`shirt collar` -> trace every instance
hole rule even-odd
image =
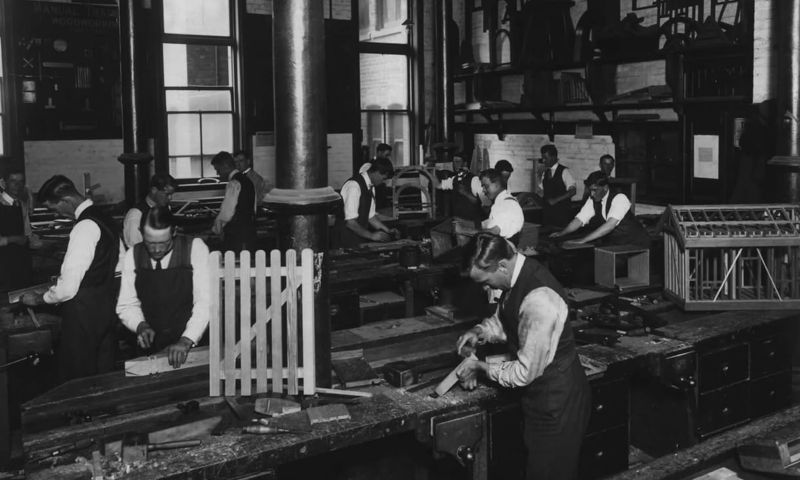
[[[149,195],[145,197],[145,202],[148,206],[152,208],[156,206],[156,202],[151,199]]]
[[[361,174],[365,181],[367,188],[370,189],[373,187],[373,184],[371,179],[368,173],[366,172],[362,172]]]
[[[163,269],[166,269],[169,264],[170,259],[172,254],[174,250],[174,246],[173,249],[168,252],[161,260],[161,264]],[[150,262],[152,267],[155,268],[157,261],[152,258],[150,258]]]
[[[550,168],[551,173],[555,174],[555,173],[557,169],[560,164],[561,163],[557,162],[552,166]]]
[[[15,200],[11,195],[4,191],[0,191],[0,201],[1,201],[5,204],[10,205],[8,206],[13,205],[13,204]]]
[[[81,203],[79,204],[75,210],[75,219],[79,218],[82,213],[88,208],[93,205],[93,201],[90,199],[86,199]]]
[[[235,170],[232,170],[228,177],[228,180],[232,179],[239,171],[237,169],[233,169]]]
[[[515,264],[511,279],[510,288],[513,288],[516,283],[521,272],[522,267],[526,257],[519,253],[515,253]]]
[[[508,191],[507,189],[504,189],[496,196],[495,201],[496,202],[499,200],[501,200],[506,197],[511,197],[511,195]]]
[[[249,167],[245,169],[242,173],[246,174],[250,172],[252,169],[252,167]]]

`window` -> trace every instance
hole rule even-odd
[[[6,112],[4,108],[5,98],[5,83],[6,79],[3,67],[5,60],[3,46],[2,36],[0,36],[0,155],[5,155],[5,144],[4,131],[6,126],[5,123],[6,118],[5,115]]]
[[[405,24],[409,16],[408,0],[359,0],[360,72],[360,102],[363,143],[369,147],[371,156],[375,155],[376,146],[382,142],[392,146],[392,159],[395,165],[411,165],[413,157],[413,118],[411,108],[412,89],[411,70],[412,49],[409,44],[410,32]]]
[[[233,152],[237,112],[235,108],[236,83],[233,58],[235,46],[232,21],[232,0],[163,0],[163,21],[164,29],[162,37],[164,98],[169,169],[170,174],[179,179],[206,177],[216,174],[209,161],[221,150]]]

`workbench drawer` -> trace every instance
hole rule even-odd
[[[745,382],[734,386],[699,395],[697,411],[697,432],[701,438],[743,422],[747,420],[749,415],[749,383]]]
[[[592,382],[591,387],[592,400],[590,418],[587,430],[587,434],[591,434],[597,432],[616,426],[628,424],[629,410],[629,390],[627,381],[624,379],[619,379],[614,381],[602,383],[598,383]]]
[[[791,385],[792,381],[790,369],[782,372],[752,381],[750,384],[750,417],[753,418],[765,415],[780,409],[787,407],[791,404]]]
[[[789,336],[784,335],[755,340],[751,342],[751,365],[750,378],[756,378],[791,368],[791,350],[788,342]]]
[[[749,373],[749,344],[740,344],[732,347],[700,355],[699,360],[699,392],[705,392],[736,383],[748,379]]]
[[[629,452],[628,437],[628,424],[584,437],[581,448],[579,462],[579,479],[591,479],[601,477],[628,469],[628,456]]]

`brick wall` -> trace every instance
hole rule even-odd
[[[532,175],[534,166],[540,157],[540,147],[551,142],[546,135],[507,135],[503,141],[493,134],[475,134],[475,147],[485,156],[484,150],[488,154],[490,166],[494,166],[498,160],[505,159],[512,164],[514,171],[510,179],[509,189],[513,192],[526,191],[533,191]],[[581,199],[583,192],[583,180],[593,171],[597,169],[600,156],[607,153],[614,155],[614,145],[610,136],[595,136],[590,139],[577,139],[570,135],[556,135],[554,143],[559,151],[560,162],[569,169],[576,181],[577,193],[574,199]]]
[[[103,204],[116,203],[124,200],[124,168],[117,158],[123,151],[123,141],[119,139],[102,140],[35,141],[24,141],[25,165],[27,181],[32,191],[37,191],[42,184],[53,175],[62,174],[68,176],[81,191],[84,185],[83,172],[90,172],[92,183],[100,186],[92,192],[96,201]]]
[[[327,141],[328,147],[327,154],[328,176],[328,184],[338,190],[344,182],[353,175],[353,155],[352,146],[353,138],[351,134],[327,134]],[[253,168],[258,172],[273,186],[276,182],[276,164],[274,140],[270,133],[266,133],[267,142],[254,142],[252,146],[253,156]]]
[[[754,35],[753,58],[753,102],[758,103],[775,96],[777,87],[777,75],[774,74],[777,68],[777,39],[773,34],[770,24],[773,20],[778,3],[768,0],[755,0],[754,7]]]

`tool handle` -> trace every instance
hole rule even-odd
[[[174,441],[159,443],[151,444],[147,445],[148,451],[162,450],[182,448],[196,447],[201,444],[201,440],[185,440],[183,441]]]

